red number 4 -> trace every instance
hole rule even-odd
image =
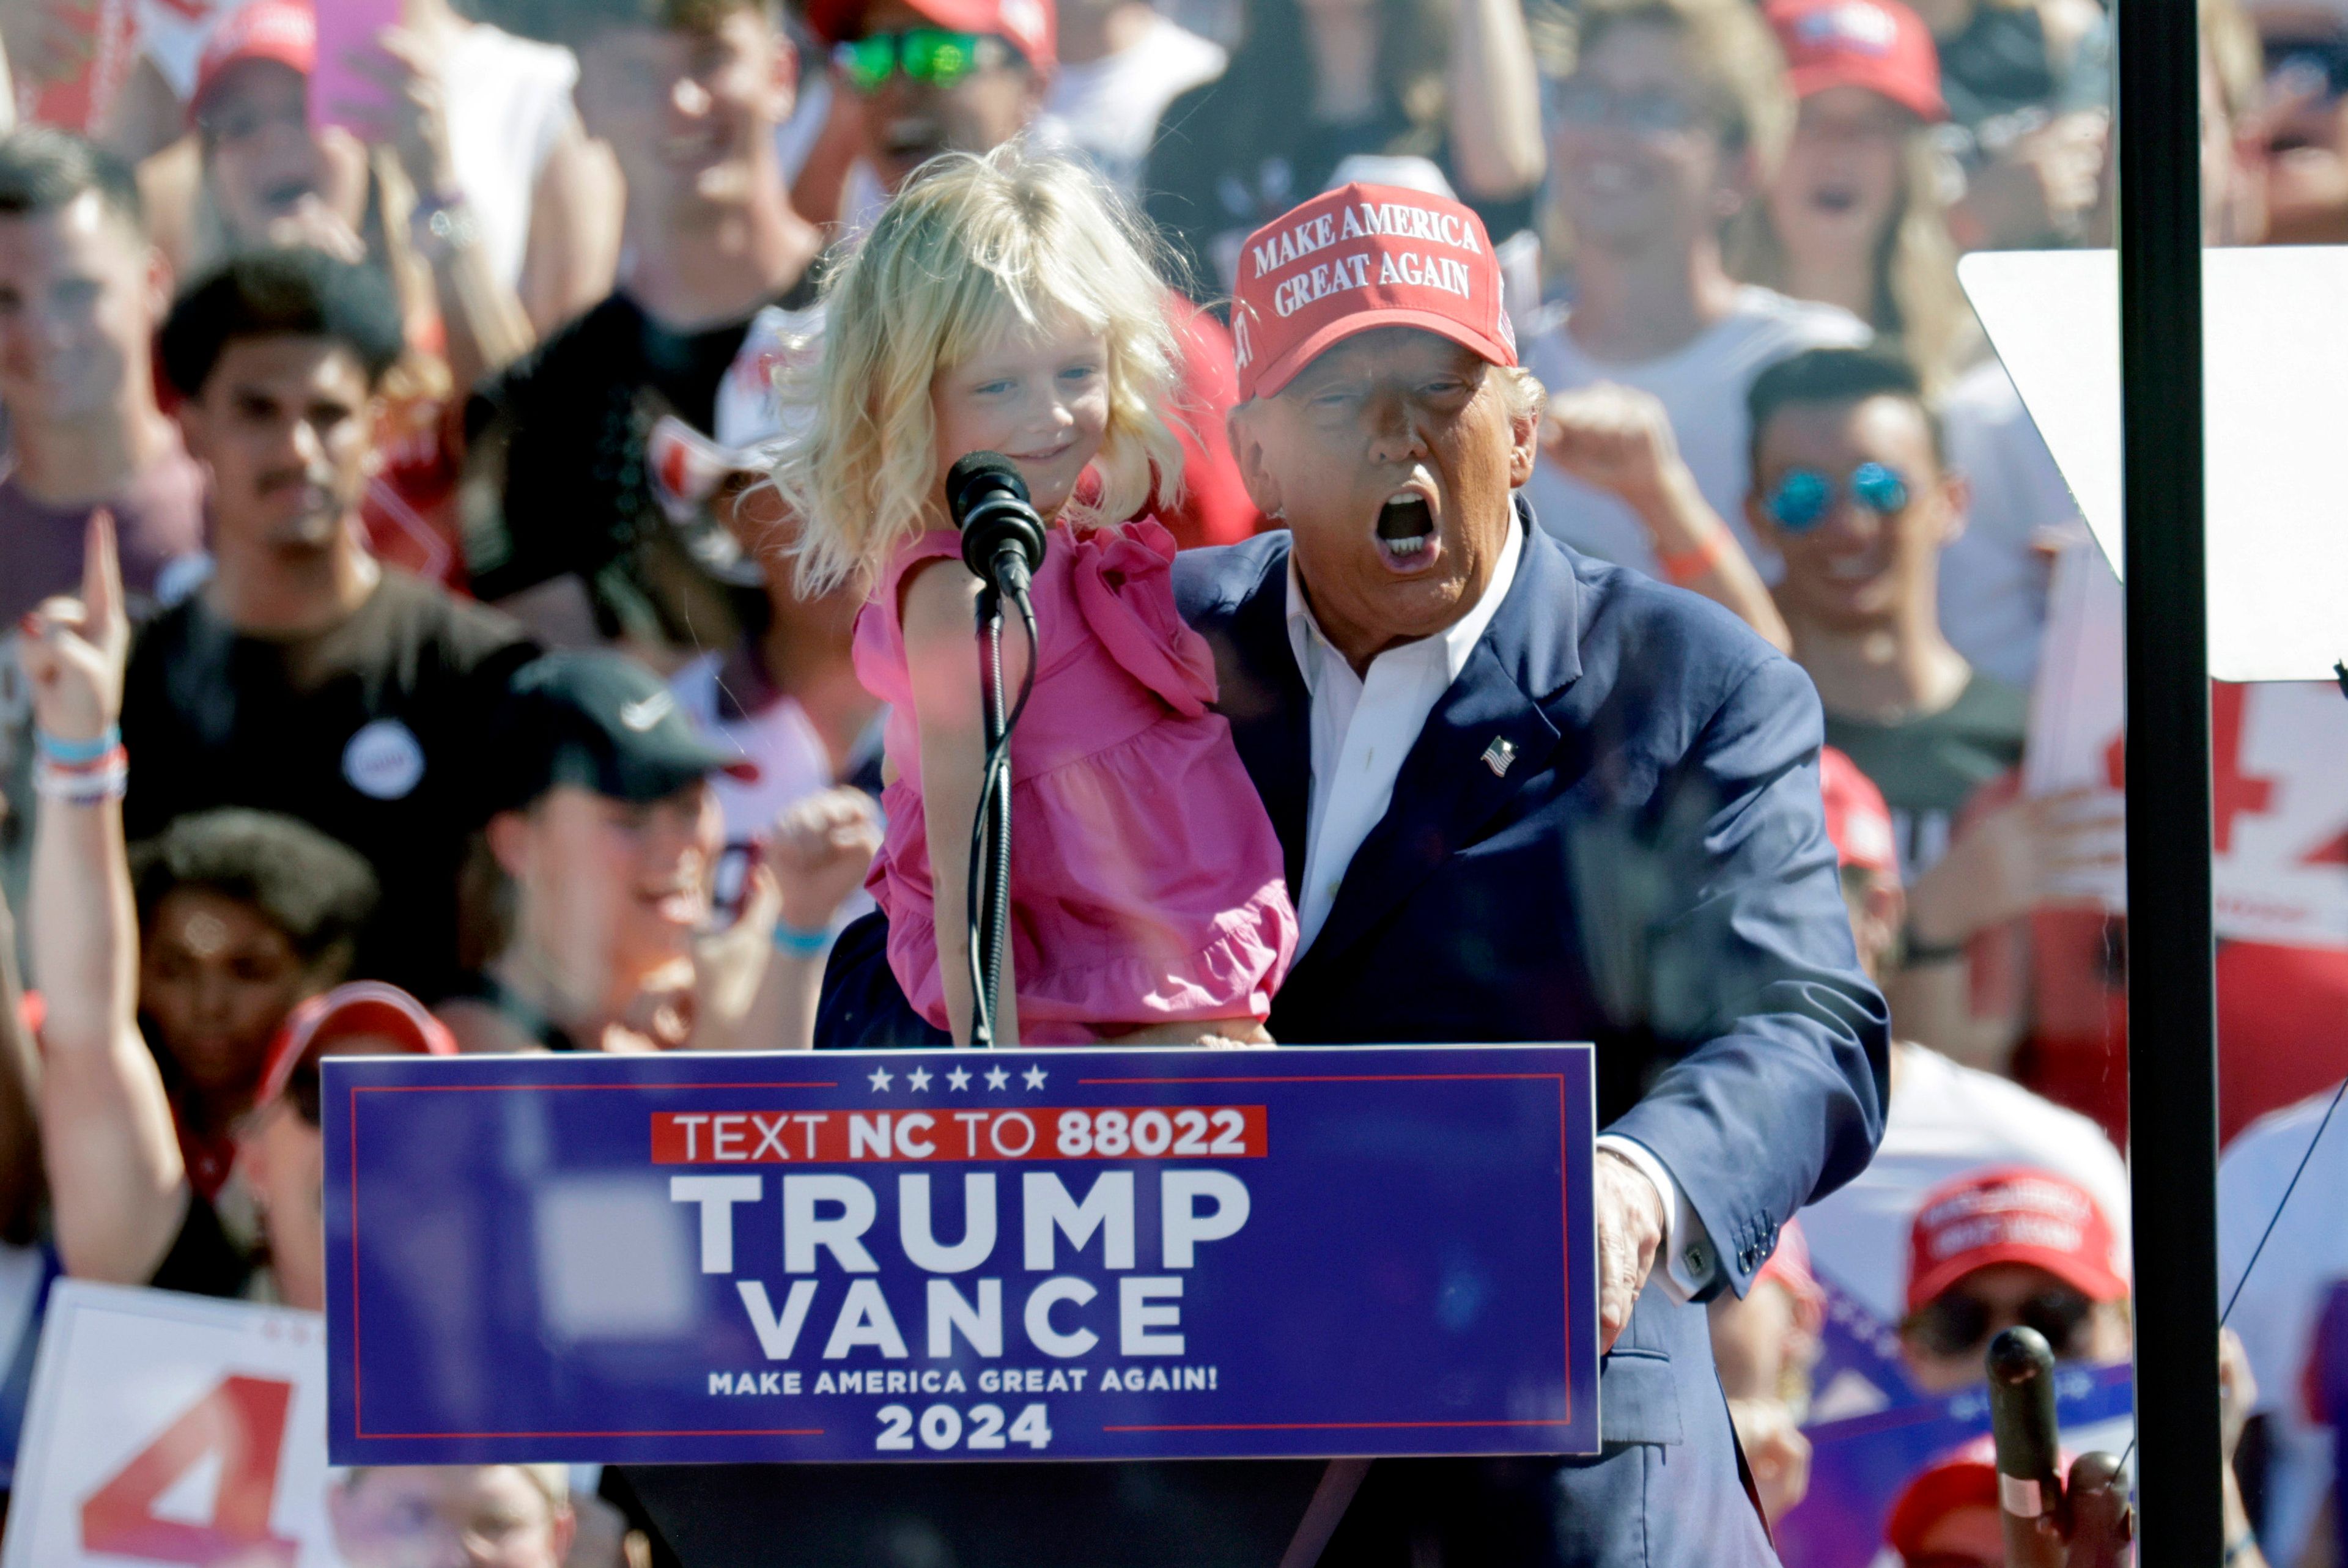
[[[233,1376],[224,1378],[87,1500],[81,1512],[83,1551],[197,1568],[294,1568],[300,1543],[273,1534],[270,1523],[293,1386],[281,1380]],[[153,1509],[159,1498],[199,1462],[217,1453],[221,1467],[211,1518],[207,1525],[156,1517]]]

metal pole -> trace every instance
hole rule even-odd
[[[2123,384],[2127,702],[2128,1020],[2142,1562],[2146,1568],[2209,1568],[2222,1558],[2215,1191],[2217,1097],[2211,881],[2211,809],[2204,528],[2204,456],[2197,0],[2120,0],[2116,3],[2120,295]]]

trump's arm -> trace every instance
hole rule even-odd
[[[1825,833],[1816,757],[1823,734],[1818,702],[1807,678],[1787,660],[1768,657],[1737,677],[1660,788],[1643,963],[1638,966],[1647,1023],[1663,1040],[1684,1042],[1608,1132],[1635,1140],[1666,1166],[1716,1246],[1718,1274],[1741,1296],[1791,1214],[1862,1170],[1881,1136],[1890,1030],[1884,1001],[1858,967],[1832,846]]]

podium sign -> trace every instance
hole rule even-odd
[[[337,1463],[912,1461],[1593,1453],[1598,1446],[1592,1053],[1587,1046],[332,1059],[324,1065],[332,1456]]]

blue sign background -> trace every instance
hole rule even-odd
[[[1592,1052],[1587,1046],[1488,1047],[332,1060],[324,1063],[332,1457],[336,1463],[1112,1459],[1596,1452],[1598,1441]],[[1252,1156],[1137,1157],[1122,1130],[1112,1158],[962,1158],[976,1113],[1030,1112],[1050,1152],[1063,1115],[1178,1107],[1250,1107]],[[1030,1177],[1053,1177],[1076,1201],[1110,1173],[1132,1173],[1132,1260],[1109,1268],[1107,1227],[1077,1243],[1046,1218],[1050,1266],[1028,1268]],[[861,1274],[854,1253],[801,1240],[789,1270],[781,1183],[792,1176],[860,1180],[876,1197]],[[966,1239],[968,1174],[994,1173],[999,1234],[984,1260],[947,1274],[915,1267],[901,1244],[901,1176],[927,1174],[933,1209],[926,1234],[947,1249]],[[710,1162],[712,1122],[690,1121],[698,1163],[654,1163],[654,1122],[674,1159],[683,1118],[787,1112],[798,1119],[748,1163],[738,1116],[728,1163]],[[1184,1266],[1165,1209],[1213,1220],[1220,1198],[1159,1196],[1168,1175],[1205,1171],[1240,1178],[1248,1216],[1230,1235],[1203,1225]],[[999,1289],[1000,1354],[980,1355],[962,1330],[935,1356],[937,1280],[948,1281],[966,1318]],[[835,1135],[854,1112],[870,1132],[880,1113],[929,1112],[919,1158],[881,1158]],[[672,1176],[753,1178],[757,1196],[721,1205],[673,1200]],[[748,1296],[757,1286],[769,1346],[808,1296],[788,1359],[768,1359]],[[1037,1339],[1033,1295],[1061,1279]],[[801,1202],[797,1214],[839,1221],[846,1204]]]

